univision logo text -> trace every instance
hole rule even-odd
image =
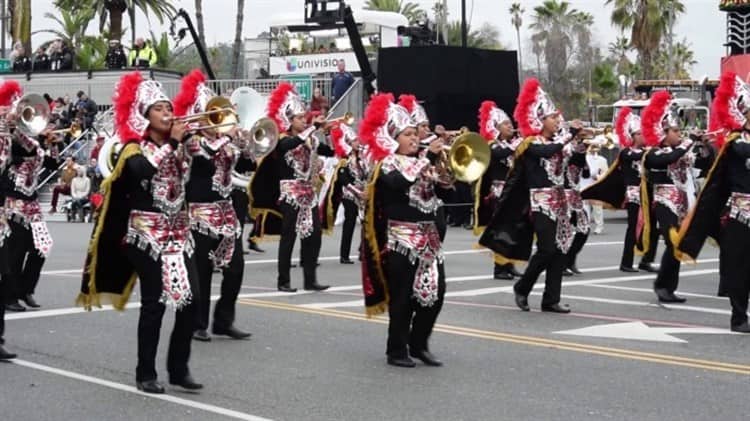
[[[337,67],[339,61],[344,60],[340,58],[290,58],[286,60],[286,65],[287,71],[292,72],[299,70],[324,69]]]

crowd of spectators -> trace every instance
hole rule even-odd
[[[57,71],[66,71],[73,70],[75,66],[75,49],[61,39],[56,39],[38,47],[33,54],[28,54],[22,43],[17,42],[9,56],[13,73],[19,73]],[[150,41],[142,38],[137,38],[128,53],[119,40],[110,40],[105,58],[105,67],[109,69],[119,69],[129,67],[147,68],[156,66],[158,56]]]

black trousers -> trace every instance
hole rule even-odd
[[[4,322],[6,289],[8,285],[7,279],[8,275],[8,259],[7,253],[8,249],[7,238],[5,238],[6,243],[0,248],[0,345],[4,345],[4,332],[5,326]]]
[[[633,203],[626,204],[627,218],[627,225],[624,242],[624,247],[621,260],[621,266],[626,267],[632,267],[634,259],[634,249],[636,242],[636,230],[640,208],[640,205]],[[655,257],[658,244],[658,238],[659,234],[655,216],[650,221],[650,236],[649,240],[650,246],[649,250],[641,257],[641,263],[646,264],[653,263]]]
[[[291,257],[295,241],[297,236],[296,231],[297,209],[286,203],[282,202],[280,208],[283,217],[281,231],[281,235],[278,252],[278,286],[290,286],[290,277]],[[310,286],[317,283],[316,274],[316,268],[321,246],[321,234],[320,216],[316,206],[312,211],[313,231],[311,235],[301,240],[301,259],[303,268],[304,286]]]
[[[341,242],[340,247],[340,259],[348,259],[350,254],[352,240],[358,214],[358,207],[352,200],[343,199],[342,204],[344,208],[344,215],[345,217],[343,225]]]
[[[234,251],[229,265],[222,270],[222,279],[220,297],[215,306],[214,311],[213,328],[221,330],[231,327],[234,322],[236,301],[242,285],[244,269],[244,262],[240,237],[234,240]],[[218,246],[220,239],[208,236],[196,231],[191,231],[195,242],[195,248],[194,255],[200,287],[199,288],[202,293],[198,302],[198,313],[196,329],[208,330],[210,306],[211,287],[214,265],[208,254]]]
[[[155,261],[145,252],[134,246],[126,246],[126,256],[134,267],[140,281],[141,304],[138,327],[138,363],[136,369],[136,381],[145,381],[157,378],[155,362],[160,335],[161,325],[166,306],[160,302],[162,291],[162,285],[161,260]],[[193,295],[193,301],[188,305],[177,311],[175,317],[175,323],[171,334],[167,360],[167,368],[170,379],[178,382],[189,373],[188,365],[191,349],[192,334],[195,326],[195,313],[201,294],[198,283],[194,259],[185,257],[185,261]]]
[[[248,207],[249,203],[249,199],[247,194],[244,190],[240,190],[236,188],[232,190],[231,195],[232,204],[236,214],[241,227],[241,239],[244,235],[244,226],[248,219],[249,215],[249,211]],[[240,246],[242,246],[242,241],[240,241]]]
[[[523,276],[514,284],[514,292],[520,295],[528,296],[542,272],[546,272],[545,289],[542,300],[542,305],[546,306],[560,303],[562,275],[567,259],[566,255],[560,251],[555,242],[556,230],[556,222],[540,212],[533,212],[533,225],[537,238],[537,250],[531,258]]]
[[[730,218],[722,230],[720,241],[720,273],[721,281],[729,297],[732,310],[731,321],[731,326],[738,326],[748,321],[748,301],[750,294],[750,260],[747,255],[747,251],[750,247],[750,229],[747,225]]]
[[[665,289],[673,293],[678,288],[680,263],[674,256],[673,250],[674,246],[671,241],[669,234],[670,228],[679,229],[679,222],[678,217],[667,208],[660,204],[656,204],[654,208],[654,215],[658,223],[660,233],[663,238],[666,245],[666,249],[663,254],[658,274],[654,284],[654,289]]]
[[[10,237],[5,240],[8,248],[8,275],[6,281],[8,283],[5,297],[6,303],[15,303],[19,299],[29,294],[33,294],[40,278],[41,271],[46,259],[35,249],[31,228],[27,228],[23,225],[13,221],[8,221],[11,231]]]
[[[439,265],[438,294],[438,300],[430,307],[425,307],[419,304],[413,296],[413,283],[417,268],[417,264],[411,264],[408,258],[398,253],[390,252],[386,258],[386,276],[389,292],[389,321],[387,345],[387,355],[396,358],[402,358],[408,356],[408,349],[415,351],[428,350],[428,341],[433,329],[436,320],[442,308],[446,287],[444,269],[443,264]]]

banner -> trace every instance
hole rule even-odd
[[[344,60],[347,72],[360,72],[356,56],[353,52],[342,52],[340,53],[330,53],[316,54],[298,55],[278,57],[270,57],[270,75],[277,75],[314,74],[338,72],[337,66],[339,61]]]

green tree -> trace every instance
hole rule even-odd
[[[685,38],[672,46],[672,52],[670,56],[668,45],[662,44],[655,60],[654,73],[654,78],[665,79],[669,78],[678,79],[689,79],[692,66],[697,63],[690,45]]]
[[[82,40],[76,50],[75,59],[77,68],[81,70],[92,70],[103,69],[105,66],[105,62],[108,45],[101,37],[86,36]]]
[[[590,28],[593,18],[590,14],[581,12],[571,7],[567,1],[546,0],[542,5],[534,8],[534,14],[531,28],[534,32],[532,40],[540,45],[547,67],[547,77],[548,89],[556,100],[566,105],[565,109],[569,109],[571,104],[565,104],[567,100],[574,97],[573,84],[568,69],[571,59],[577,55],[579,58],[590,53]],[[578,55],[575,46],[582,46]]]
[[[525,10],[520,3],[516,2],[510,6],[509,12],[512,16],[511,21],[516,30],[517,40],[517,46],[519,62],[519,78],[522,78],[521,74],[523,69],[522,56],[522,50],[520,34],[520,29],[523,23],[522,16]]]
[[[26,54],[30,56],[32,54],[31,47],[31,0],[9,0],[7,8],[10,12],[11,22],[11,33],[13,45],[14,43],[21,42],[24,47]]]
[[[141,10],[148,18],[151,14],[156,17],[160,24],[166,19],[170,18],[177,11],[170,0],[56,0],[54,4],[60,9],[65,9],[74,13],[81,10],[90,9],[95,10],[99,17],[99,30],[103,31],[108,21],[109,25],[110,38],[120,40],[123,33],[123,15],[128,12],[132,29],[131,34],[131,38],[135,39],[135,13],[136,9]]]
[[[44,17],[52,20],[58,25],[59,29],[46,29],[32,32],[32,34],[41,33],[50,33],[63,40],[63,42],[70,46],[73,46],[76,51],[80,49],[83,41],[86,36],[85,34],[89,24],[94,17],[95,13],[93,9],[87,9],[76,12],[72,12],[61,8],[56,14],[50,13],[45,13]]]
[[[617,27],[625,31],[631,31],[630,38],[632,46],[638,51],[639,61],[643,71],[642,78],[654,78],[654,60],[663,37],[669,29],[669,25],[674,23],[671,17],[675,17],[685,12],[685,7],[681,0],[606,0],[606,4],[614,6],[610,21]]]
[[[628,52],[632,49],[628,38],[620,36],[613,42],[609,43],[608,49],[610,56],[616,64],[616,69],[619,74],[626,74],[631,65],[631,63],[627,56]]]
[[[161,33],[159,38],[152,30],[150,33],[151,39],[151,45],[157,56],[157,61],[154,67],[168,69],[171,67],[172,59],[172,51],[167,33]]]
[[[489,49],[503,49],[499,39],[499,30],[494,26],[488,23],[484,23],[478,30],[473,30],[467,23],[467,47]],[[461,22],[457,21],[453,21],[448,23],[448,35],[446,41],[448,45],[452,45],[461,46]]]
[[[396,12],[402,14],[408,19],[410,24],[414,23],[422,17],[426,16],[426,12],[418,6],[418,4],[411,2],[405,2],[402,0],[367,0],[363,9],[372,10]]]

